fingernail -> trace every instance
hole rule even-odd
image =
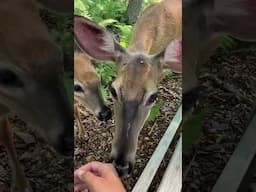
[[[82,178],[85,173],[83,170],[79,170],[77,173],[79,178],[82,179]]]

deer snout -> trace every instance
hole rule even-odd
[[[120,178],[121,176],[122,178],[128,176],[131,172],[133,168],[133,163],[128,161],[122,161],[121,159],[121,161],[117,159],[118,160],[113,160],[113,162],[112,163],[116,170]]]
[[[112,112],[110,108],[106,106],[103,106],[102,110],[99,112],[99,117],[98,115],[99,120],[104,121],[105,121],[109,120],[112,116]]]
[[[131,172],[133,168],[135,161],[135,159],[131,156],[133,155],[128,155],[124,153],[117,153],[117,151],[113,150],[112,149],[110,161],[112,163],[116,170],[119,176],[120,177],[124,177],[128,176]]]

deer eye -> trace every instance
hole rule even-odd
[[[109,88],[109,89],[112,96],[116,99],[117,99],[117,93],[115,89],[115,87],[114,89],[111,85]]]
[[[77,92],[83,92],[83,90],[81,86],[77,84],[75,84],[74,87],[74,91]]]
[[[146,106],[148,106],[152,104],[156,101],[158,97],[158,93],[155,93],[151,95],[148,99],[146,103]]]
[[[0,71],[0,84],[5,86],[18,87],[24,86],[23,85],[23,84],[16,74],[13,72],[9,70],[5,69],[1,70]]]

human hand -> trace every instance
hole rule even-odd
[[[99,162],[91,162],[81,167],[74,172],[74,181],[75,185],[74,188],[74,192],[88,192],[86,191],[93,192],[126,192],[126,191],[117,173],[112,165],[113,164],[107,164]]]

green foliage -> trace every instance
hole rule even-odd
[[[132,26],[126,24],[125,12],[126,12],[128,0],[114,0],[116,1],[110,0],[75,0],[75,14],[83,16],[88,18],[111,31],[114,37],[119,41],[120,45],[126,48],[128,47],[131,36],[132,30]],[[105,100],[109,99],[108,98],[108,94],[107,86],[115,79],[116,75],[116,65],[110,62],[96,62],[96,69],[101,77],[102,81],[102,93]],[[144,8],[148,5],[159,0],[144,0],[143,6]]]
[[[185,153],[189,151],[192,145],[197,143],[199,139],[201,134],[202,126],[205,115],[204,111],[195,115],[185,122],[182,127],[182,133],[184,138],[182,146],[183,153]]]
[[[97,23],[99,23],[103,20],[108,19],[113,19],[120,20],[122,17],[126,9],[126,1],[124,0],[114,0],[116,1],[108,0],[76,0],[75,3],[75,14],[76,14],[91,18],[93,20]]]
[[[172,77],[174,76],[174,73],[170,70],[166,70],[165,72],[165,76]]]
[[[72,17],[62,16],[64,15],[56,15],[58,14],[54,15],[54,20],[55,24],[54,27],[50,28],[49,33],[50,31],[50,34],[57,43],[62,49],[65,54],[73,58],[73,21]]]
[[[129,44],[128,44],[130,40],[131,36],[132,28],[132,26],[128,25],[124,25],[118,24],[120,25],[116,25],[121,31],[122,36],[121,37],[120,41],[120,45],[126,48],[127,48]]]
[[[98,62],[96,67],[97,73],[101,76],[102,80],[102,84],[104,85],[108,85],[116,76],[116,65],[114,63],[110,62]]]
[[[88,18],[92,20],[100,25],[105,27],[112,31],[116,39],[120,41],[120,44],[124,47],[128,47],[128,43],[130,38],[132,27],[121,21],[126,10],[126,1],[124,0],[115,1],[109,0],[75,0],[75,14],[83,16]],[[107,89],[108,84],[113,81],[116,76],[116,67],[114,63],[108,62],[96,62],[96,69],[102,80],[102,93],[105,100],[108,98]]]
[[[160,2],[162,0],[144,0],[142,6],[143,11],[148,5],[149,5],[156,2]]]
[[[108,89],[107,88],[102,86],[101,89],[101,93],[105,102],[107,102],[107,101],[109,97],[108,93]]]
[[[107,88],[108,86],[113,80],[116,76],[116,65],[114,63],[110,62],[98,62],[96,68],[97,72],[100,76],[102,81],[102,85],[101,90],[104,100],[107,101],[109,96],[108,94],[108,90]]]
[[[183,137],[187,139],[185,139],[183,140],[183,144],[182,149],[183,147],[183,152],[185,153],[189,151],[191,146],[199,141],[202,132],[202,128],[205,118],[209,116],[208,115],[213,113],[215,108],[212,106],[207,106],[207,108],[203,108],[195,111],[193,113],[187,121],[183,123],[182,129]]]
[[[152,108],[150,112],[150,114],[147,120],[147,122],[152,122],[157,118],[160,113],[160,109],[161,107],[164,103],[164,101],[162,100],[158,100]]]
[[[81,0],[75,0],[75,6],[74,11],[76,15],[78,15],[89,18],[90,20],[91,18],[88,12],[88,9],[85,3]]]
[[[73,16],[66,16],[52,13],[45,10],[41,12],[41,15],[48,28],[50,34],[52,38],[60,47],[65,58],[65,62],[68,61],[70,66],[68,66],[66,62],[65,65],[64,83],[68,94],[69,99],[71,104],[73,104],[73,89],[74,91],[73,84],[74,84],[73,77],[73,41],[74,43],[73,36]]]
[[[237,46],[237,42],[231,37],[227,36],[225,36],[222,41],[221,46],[222,49],[226,52],[228,52],[236,46]]]

